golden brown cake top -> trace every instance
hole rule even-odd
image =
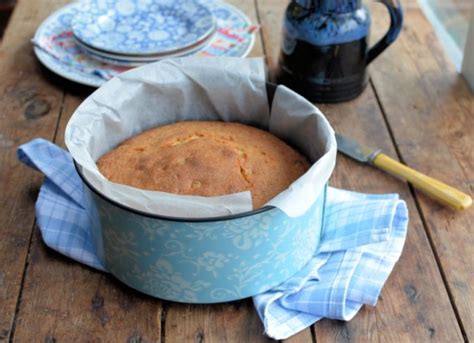
[[[310,165],[306,158],[271,133],[244,124],[212,121],[186,121],[151,129],[129,139],[101,157],[97,163],[102,174],[110,181],[148,190],[153,190],[186,195],[215,196],[251,190],[254,209],[258,208],[285,189],[295,180],[307,171]]]

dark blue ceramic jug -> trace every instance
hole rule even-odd
[[[293,0],[289,5],[286,11],[284,21],[282,49],[278,68],[276,72],[276,81],[291,88],[313,102],[337,102],[351,99],[359,95],[367,84],[368,77],[366,67],[374,59],[397,38],[402,26],[403,13],[398,0],[380,0],[389,10],[391,21],[390,28],[384,37],[372,47],[368,49],[368,38],[371,22],[370,15],[366,7],[361,4],[361,0]]]

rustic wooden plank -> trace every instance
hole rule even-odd
[[[36,231],[31,247],[19,311],[16,321],[16,329],[14,333],[14,340],[20,342],[42,341],[91,342],[158,342],[161,338],[161,301],[143,295],[125,286],[111,276],[81,265],[58,254],[45,247],[38,232]],[[56,140],[57,144],[64,146],[64,128],[70,116],[87,94],[91,93],[89,88],[75,87],[76,95],[67,94]]]
[[[251,299],[234,302],[214,305],[191,305],[171,303],[166,311],[164,332],[166,342],[188,342],[192,341],[197,342],[256,342],[270,342],[272,340],[265,336],[262,324],[255,310]],[[313,341],[310,329],[309,328],[283,342],[290,343],[312,343]]]
[[[316,324],[316,341],[365,341],[369,340],[392,341],[423,341],[432,339],[443,342],[451,340],[463,340],[458,325],[420,217],[409,189],[406,184],[372,168],[362,165],[342,156],[338,156],[338,163],[330,184],[339,187],[364,192],[384,193],[397,192],[406,200],[410,214],[409,232],[403,254],[383,290],[378,305],[374,308],[365,307],[352,321],[346,323],[326,320]],[[396,158],[396,153],[373,91],[369,86],[359,98],[347,103],[320,106],[334,127],[339,131],[363,143],[384,149],[388,153]],[[277,3],[271,0],[258,0],[257,5],[261,22],[266,55],[271,69],[275,66],[278,58],[281,34],[276,22],[280,24],[286,3]]]
[[[313,338],[314,332],[312,332],[312,328],[308,328],[308,329],[302,331],[296,334],[285,340],[283,340],[283,342],[288,343],[312,343],[310,342],[316,343],[314,337]]]
[[[165,337],[165,342],[177,343],[186,342],[213,342],[217,343],[224,342],[270,342],[270,340],[263,335],[263,328],[250,300],[244,300],[230,303],[211,305],[202,305],[170,304],[166,315]]]
[[[39,175],[20,164],[16,158],[16,146],[35,137],[53,139],[63,97],[63,90],[45,83],[42,78],[39,65],[34,58],[30,41],[38,24],[57,5],[57,1],[45,1],[39,2],[19,1],[6,32],[0,50],[0,190],[0,262],[0,340],[9,338],[19,294],[34,220],[34,201],[41,179]]]
[[[141,294],[125,286],[107,274],[92,270],[66,258],[45,247],[38,232],[35,231],[29,262],[28,271],[23,290],[20,309],[16,322],[16,329],[13,335],[14,342],[33,342],[37,341],[52,342],[159,342],[161,337],[161,302]]]
[[[406,163],[421,171],[455,186],[473,196],[474,192],[474,97],[462,77],[457,74],[453,65],[443,50],[432,28],[419,8],[410,0],[409,7],[405,12],[404,30],[401,35],[398,42],[375,61],[371,73],[372,79],[400,153]],[[472,209],[462,212],[455,211],[441,206],[416,190],[416,196],[430,237],[467,339],[474,340],[474,237],[473,233],[474,213]],[[381,35],[386,19],[382,14],[383,9],[373,5],[375,35]]]

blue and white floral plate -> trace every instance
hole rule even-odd
[[[108,63],[104,63],[90,57],[81,50],[73,36],[71,29],[71,20],[82,5],[81,1],[66,6],[51,14],[38,28],[32,41],[34,45],[34,52],[40,62],[53,72],[69,80],[93,87],[99,87],[112,78],[129,68]],[[206,0],[200,1],[210,8],[216,20],[217,29],[207,45],[203,46],[201,50],[192,53],[192,55],[202,57],[224,56],[233,57],[246,57],[254,45],[256,26],[252,25],[248,17],[235,7],[222,1]],[[128,66],[133,68],[133,63]]]
[[[74,36],[83,43],[93,48],[115,54],[142,55],[163,54],[181,50],[205,40],[209,36],[213,34],[216,28],[215,19],[210,9],[197,0],[182,0],[178,1],[170,0],[89,0],[83,2],[74,15],[71,24]]]
[[[210,43],[212,36],[209,36],[205,41],[198,44],[192,46],[184,50],[180,50],[173,53],[162,55],[137,56],[129,55],[119,55],[111,54],[90,48],[89,46],[85,45],[81,42],[76,40],[77,45],[81,48],[84,53],[93,58],[97,60],[105,63],[123,66],[140,66],[147,63],[152,63],[164,58],[180,57],[189,55],[203,49]]]
[[[206,44],[208,44],[213,36],[211,35],[203,41],[189,47],[185,49],[178,50],[174,52],[164,54],[148,55],[139,56],[135,55],[129,55],[115,54],[109,53],[99,50],[92,48],[78,40],[76,40],[77,45],[86,52],[89,52],[96,55],[119,60],[141,62],[149,62],[156,61],[163,58],[168,57],[173,57],[186,55],[194,51],[194,52],[204,48]]]

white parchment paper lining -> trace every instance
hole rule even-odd
[[[183,120],[213,120],[234,121],[252,125],[268,130],[298,149],[310,159],[314,165],[288,188],[267,203],[277,207],[291,217],[296,217],[305,213],[322,191],[334,168],[336,156],[336,143],[333,130],[321,112],[313,105],[300,96],[283,86],[277,88],[270,114],[265,83],[265,68],[262,59],[214,58],[183,58],[165,60],[138,68],[122,74],[108,82],[85,100],[75,112],[67,125],[65,139],[67,147],[87,180],[102,194],[124,205],[149,213],[186,218],[210,217],[240,213],[252,209],[251,194],[247,192],[211,197],[189,196],[142,190],[108,181],[98,170],[95,161],[124,140],[150,128]]]

